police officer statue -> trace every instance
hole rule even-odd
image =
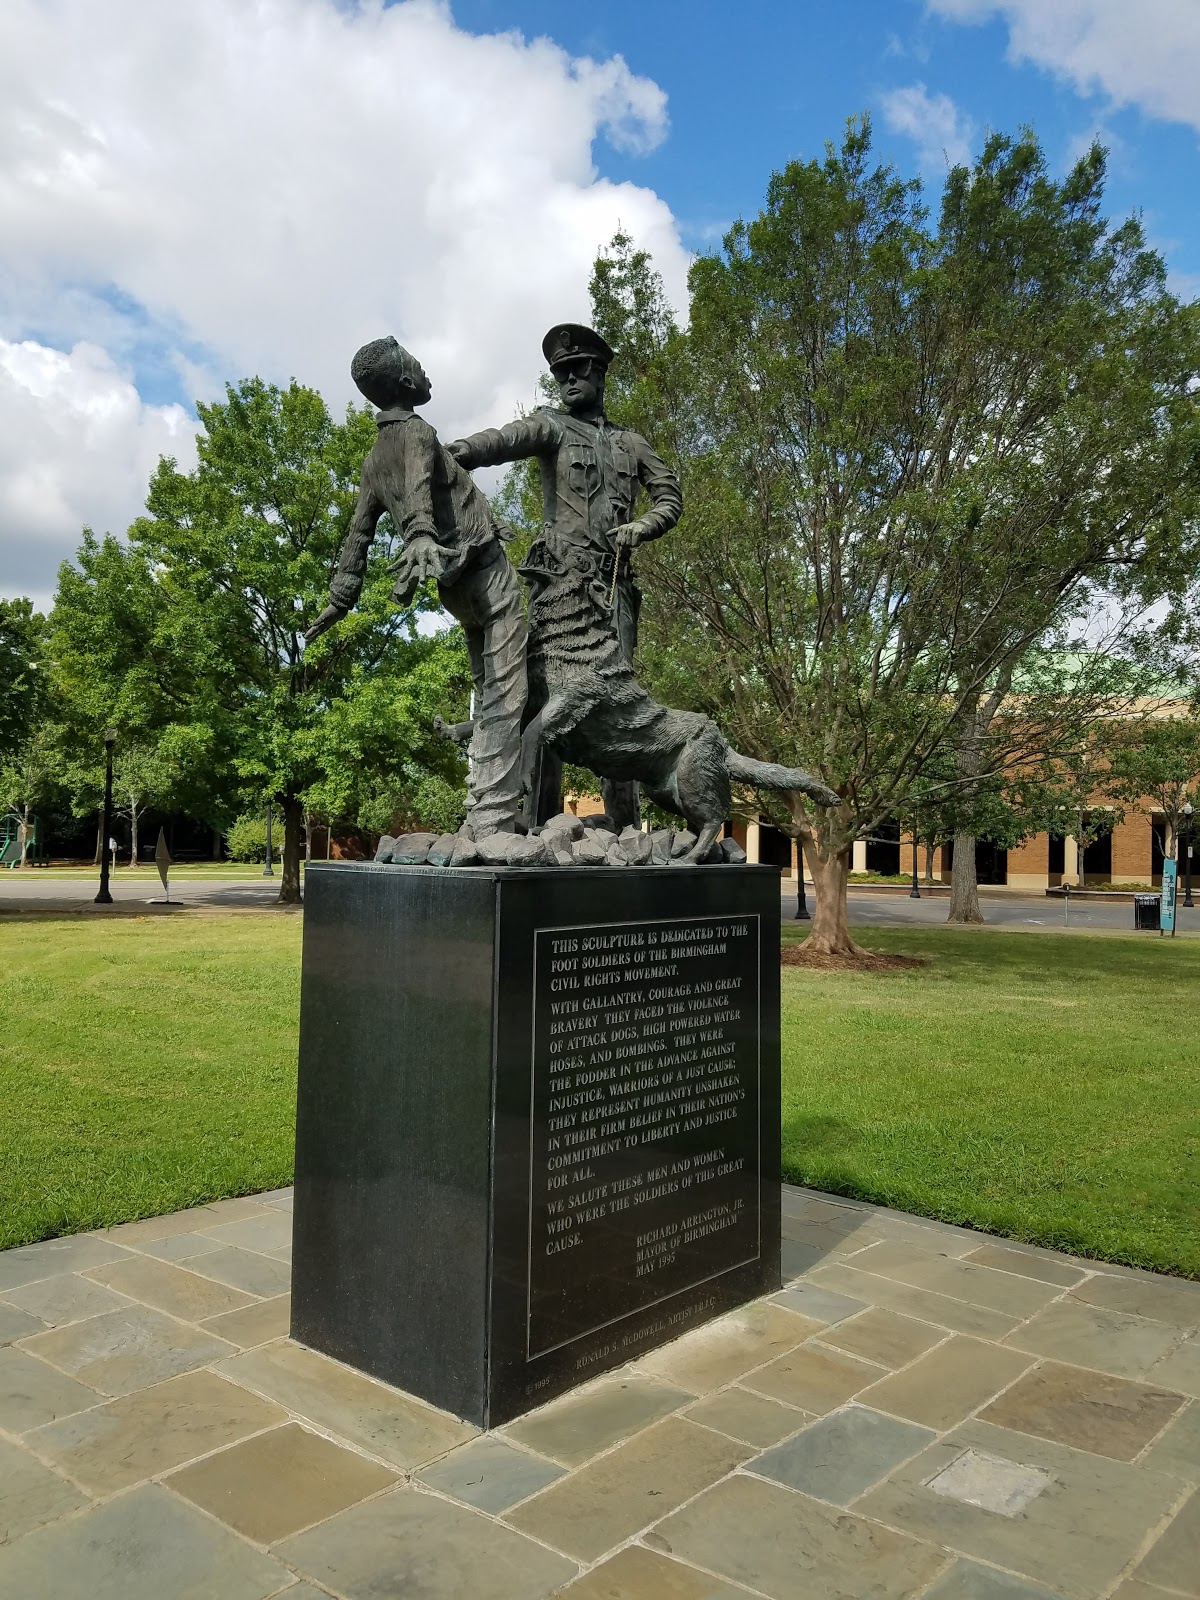
[[[543,528],[529,554],[528,569],[534,577],[542,559],[577,570],[582,582],[598,582],[614,596],[614,623],[623,656],[633,663],[640,599],[628,555],[639,544],[657,538],[674,526],[682,512],[681,490],[676,476],[638,433],[613,426],[604,415],[604,379],[614,352],[594,330],[573,323],[552,327],[541,347],[560,390],[562,409],[544,407],[501,428],[484,430],[445,447],[466,470],[534,457],[539,461],[543,492]],[[639,821],[637,784],[604,779],[601,786],[607,813],[622,827]],[[539,793],[538,820],[560,809],[559,771],[553,758],[545,758]],[[640,517],[633,516],[640,484],[651,502]]]

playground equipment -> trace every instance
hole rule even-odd
[[[16,814],[11,812],[0,818],[0,866],[12,868],[19,867],[23,859],[31,863],[39,863],[42,859],[41,834],[40,820],[36,817],[30,818],[28,845],[24,853],[22,849],[23,833],[22,819]]]

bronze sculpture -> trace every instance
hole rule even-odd
[[[519,794],[520,725],[526,698],[526,629],[520,584],[504,550],[501,532],[485,496],[440,444],[433,428],[412,409],[429,401],[433,388],[419,363],[391,336],[364,345],[353,358],[351,373],[358,388],[378,409],[379,437],[364,463],[360,496],[330,585],[330,602],[305,635],[311,641],[346,614],[360,595],[369,547],[385,509],[406,545],[397,562],[393,600],[408,605],[421,582],[435,578],[444,607],[463,625],[475,693],[468,786],[468,824],[477,836],[514,831]]]
[[[602,583],[613,598],[615,631],[623,660],[632,668],[641,598],[628,557],[633,549],[670,531],[683,511],[678,478],[639,433],[613,426],[604,414],[604,376],[614,354],[595,330],[576,324],[558,324],[547,333],[541,347],[560,389],[562,409],[543,407],[500,428],[485,430],[448,444],[447,449],[467,470],[537,457],[541,471],[544,509],[543,530],[531,549],[523,572],[535,595],[544,573],[552,574],[564,567],[581,583]],[[637,784],[605,775],[601,784],[607,813],[621,826],[638,823]],[[562,808],[557,762],[539,780],[539,821]],[[639,487],[647,493],[651,505],[640,517],[633,518]]]
[[[810,774],[741,756],[706,715],[660,706],[638,682],[633,664],[640,596],[627,560],[630,550],[672,528],[683,510],[678,480],[639,434],[612,427],[603,413],[603,380],[612,352],[599,335],[576,324],[561,324],[549,332],[542,346],[559,381],[565,409],[541,408],[530,417],[441,446],[433,429],[413,411],[431,398],[431,384],[418,363],[392,338],[376,340],[357,351],[351,371],[358,388],[379,408],[379,438],[364,464],[360,497],[331,582],[330,602],[305,635],[312,640],[347,613],[360,593],[370,544],[385,509],[404,541],[393,599],[407,605],[421,582],[435,578],[444,604],[464,627],[476,693],[474,719],[440,729],[470,748],[468,817],[458,837],[417,834],[381,840],[377,860],[443,864],[630,864],[744,859],[742,852],[717,838],[730,810],[732,784],[802,791],[826,806],[839,798]],[[502,532],[466,469],[536,456],[542,468],[545,520],[521,571],[530,589],[528,636],[518,579],[503,549]],[[607,812],[598,820],[562,816],[559,777],[563,759],[587,766],[601,778]],[[639,783],[656,803],[685,817],[687,832],[646,836],[638,827]],[[642,517],[632,517],[640,486],[651,503]]]
[[[539,707],[523,731],[522,768],[527,806],[532,802],[537,752],[545,747],[610,779],[643,785],[653,802],[684,817],[696,840],[681,858],[686,862],[706,861],[730,812],[733,782],[764,788],[800,790],[824,805],[836,804],[839,797],[809,773],[747,758],[733,749],[706,714],[663,707],[642,688],[614,630],[601,584],[581,581],[571,566],[552,562],[546,551],[530,600],[530,705]]]

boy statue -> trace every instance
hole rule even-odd
[[[392,599],[408,605],[422,581],[436,579],[442,603],[464,628],[475,692],[474,721],[468,776],[468,826],[474,838],[514,830],[520,792],[520,727],[526,699],[526,627],[520,582],[503,548],[500,532],[485,496],[439,442],[434,429],[413,410],[431,399],[431,383],[418,362],[391,336],[363,345],[352,359],[351,376],[359,389],[378,409],[378,437],[363,465],[360,494],[330,586],[330,602],[305,634],[310,642],[347,614],[360,596],[369,548],[381,516],[386,510],[405,548],[393,567],[397,574]]]

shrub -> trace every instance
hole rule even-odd
[[[235,862],[247,862],[266,863],[266,822],[264,814],[249,814],[241,817],[232,825],[226,837],[226,845],[229,859]],[[273,829],[273,847],[282,835]]]

